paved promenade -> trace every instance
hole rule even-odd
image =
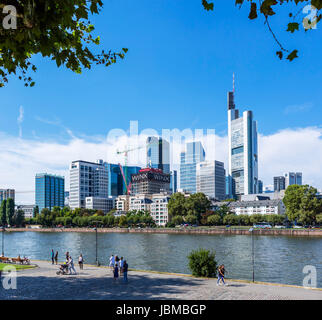
[[[114,281],[110,270],[103,267],[99,268],[85,265],[82,271],[76,266],[77,275],[55,275],[59,267],[48,262],[34,261],[40,267],[33,269],[18,271],[17,290],[4,290],[0,285],[0,300],[11,299],[36,299],[40,300],[55,299],[94,299],[98,300],[105,299],[131,300],[136,299],[179,299],[198,300],[202,299],[209,300],[299,300],[309,299],[322,300],[322,291],[295,287],[251,283],[228,280],[228,286],[216,286],[216,279],[201,279],[179,275],[154,273],[135,271],[129,271],[129,281],[126,285],[121,279]]]

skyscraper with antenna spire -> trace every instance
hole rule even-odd
[[[228,170],[229,197],[237,197],[243,195],[258,193],[258,153],[257,130],[257,122],[253,120],[253,111],[244,111],[241,117],[239,111],[236,107],[235,102],[235,74],[233,74],[233,90],[228,92],[228,97],[227,101],[228,109],[228,138],[229,152],[228,159],[229,163]]]

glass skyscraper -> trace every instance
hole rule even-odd
[[[196,164],[205,160],[205,152],[201,142],[191,142],[186,144],[186,151],[181,153],[180,170],[180,188],[187,192],[192,193],[196,193]]]
[[[157,137],[148,137],[146,142],[147,158],[147,167],[155,168],[156,169],[160,169],[165,173],[169,174],[170,172],[170,146],[169,142],[161,138]]]
[[[120,168],[121,167],[117,164],[108,164],[108,182],[109,180],[108,187],[108,196],[117,196],[122,195],[127,193],[126,187],[124,181]],[[137,174],[141,168],[142,167],[132,166],[122,166],[123,170],[125,177],[126,175],[126,182],[128,187],[130,182],[131,182],[131,178],[132,174]]]
[[[39,208],[40,213],[42,209],[47,208],[50,210],[56,206],[60,207],[64,207],[65,193],[65,182],[64,177],[48,174],[37,174],[35,178],[35,203]]]
[[[257,122],[253,120],[253,115],[252,111],[245,111],[240,118],[239,109],[235,109],[234,95],[234,91],[228,93],[228,132],[229,154],[229,169],[228,174],[231,179],[229,194],[236,196],[258,193],[258,153],[257,130]]]

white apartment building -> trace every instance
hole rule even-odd
[[[168,212],[168,203],[170,199],[170,195],[166,193],[161,193],[159,194],[153,194],[152,197],[152,202],[150,208],[151,215],[156,224],[157,225],[161,226],[165,226],[167,223],[169,219]]]
[[[143,194],[136,194],[138,195],[130,196],[129,201],[129,211],[135,210],[138,211],[148,211],[150,212],[152,200],[151,199],[151,195]]]
[[[70,166],[70,186],[69,201],[69,205],[71,209],[80,208],[86,208],[86,197],[108,198],[108,174],[107,163],[102,160],[97,160],[96,163],[78,160],[79,161],[73,161]]]
[[[97,197],[86,197],[86,209],[96,210],[100,210],[104,212],[106,214],[112,210],[115,206],[115,199],[116,197],[103,198]]]
[[[130,196],[128,195],[119,195],[115,200],[115,204],[116,212],[119,213],[124,213],[128,211],[129,211],[129,200]]]
[[[18,205],[14,207],[16,212],[20,210],[22,210],[24,213],[24,217],[25,219],[29,219],[33,218],[34,211],[35,205]]]
[[[262,215],[269,214],[267,215],[275,214],[284,215],[286,210],[284,203],[281,199],[275,199],[271,200],[265,200],[245,201],[227,202],[213,203],[213,209],[215,210],[219,207],[223,205],[228,205],[229,209],[233,212],[238,215],[243,214],[243,215],[264,214]]]
[[[202,192],[210,198],[220,200],[224,200],[226,195],[225,184],[225,174],[224,163],[219,161],[205,161],[203,162],[197,163],[196,168],[196,192]]]

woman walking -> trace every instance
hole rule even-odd
[[[125,259],[123,266],[123,278],[124,276],[123,280],[124,282],[128,282],[127,276],[128,270],[128,265]]]
[[[119,276],[119,274],[118,263],[115,263],[114,270],[114,280],[117,280]]]
[[[223,284],[226,285],[224,280],[226,269],[225,271],[224,265],[220,265],[218,269],[218,275],[217,286],[221,285],[220,284],[220,280],[222,280]]]
[[[56,251],[55,258],[54,258],[55,260],[56,266],[58,262],[58,251]]]
[[[83,270],[83,264],[84,260],[82,254],[80,254],[78,261],[80,270]]]

